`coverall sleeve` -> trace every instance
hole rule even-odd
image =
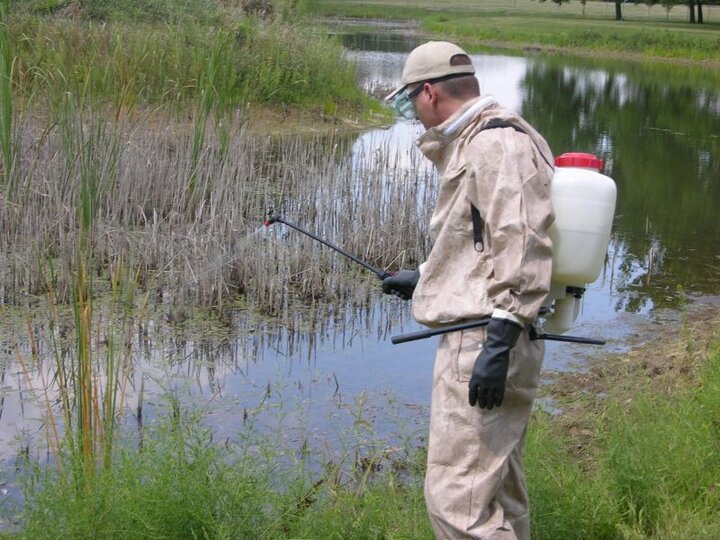
[[[498,129],[482,132],[470,142],[468,166],[470,184],[467,191],[470,201],[479,210],[484,222],[485,249],[490,251],[492,270],[487,283],[487,293],[496,310],[505,311],[524,321],[530,321],[535,318],[550,288],[552,265],[552,243],[546,231],[554,220],[550,198],[550,185],[552,170],[543,160],[530,137],[511,128]]]

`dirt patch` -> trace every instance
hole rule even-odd
[[[627,353],[615,355],[598,356],[590,360],[587,370],[580,372],[561,372],[548,374],[551,381],[547,388],[549,395],[559,398],[578,393],[589,394],[600,394],[622,385],[630,378],[640,377],[657,385],[659,390],[671,391],[677,384],[695,376],[699,367],[703,364],[717,336],[720,325],[720,300],[716,297],[707,297],[689,305],[677,323],[672,320],[663,321],[656,331],[657,337],[648,342],[635,346]]]

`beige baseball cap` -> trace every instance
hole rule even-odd
[[[404,66],[401,79],[401,85],[384,99],[389,101],[410,84],[439,78],[457,74],[474,74],[475,70],[471,63],[452,65],[452,59],[458,55],[468,56],[466,52],[455,44],[444,41],[431,41],[417,47],[409,54]]]

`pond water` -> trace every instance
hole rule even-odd
[[[720,219],[716,216],[720,198],[720,76],[700,69],[569,58],[486,53],[472,55],[482,90],[522,115],[544,134],[556,155],[569,151],[592,152],[606,161],[605,171],[618,185],[617,211],[605,271],[588,289],[573,334],[608,339],[604,348],[554,343],[547,344],[545,370],[572,369],[591,357],[626,349],[639,341],[652,339],[665,322],[678,322],[683,303],[720,292]],[[200,346],[194,339],[178,340],[167,337],[160,322],[149,322],[145,330],[152,343],[143,366],[146,416],[152,415],[164,392],[172,391],[191,407],[203,407],[220,438],[236,436],[249,426],[273,433],[279,443],[333,452],[358,435],[369,441],[416,441],[424,436],[430,395],[435,339],[392,346],[389,335],[420,329],[410,318],[407,304],[378,294],[367,308],[338,309],[339,314],[318,333],[258,332],[224,336],[211,346]],[[28,399],[29,385],[7,349],[0,360],[0,458],[9,467],[18,453],[30,451],[43,436],[39,401]],[[418,43],[410,36],[356,34],[345,38],[349,56],[357,62],[359,84],[375,92],[396,85],[407,53]],[[392,150],[400,168],[414,169],[421,160],[412,142],[423,132],[419,123],[399,120],[390,128],[371,130],[357,137],[347,160],[370,160]],[[243,326],[244,313],[234,314],[238,329]]]

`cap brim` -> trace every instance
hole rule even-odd
[[[384,101],[387,102],[391,101],[396,95],[405,89],[408,85],[404,85],[396,89],[384,98]]]

